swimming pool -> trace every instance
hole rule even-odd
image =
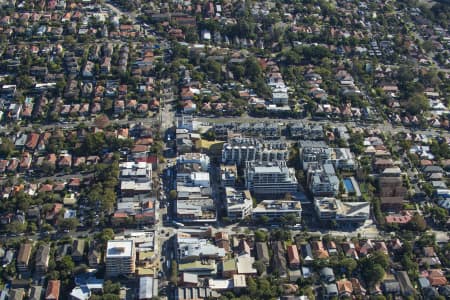
[[[348,194],[349,193],[355,193],[355,189],[352,182],[351,178],[344,178],[343,181],[345,188]]]

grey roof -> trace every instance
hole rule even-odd
[[[24,298],[25,294],[25,293],[24,289],[20,288],[18,289],[12,289],[9,291],[9,295],[8,300],[22,300]]]
[[[442,286],[438,288],[439,294],[446,297],[450,297],[450,285],[446,285],[448,286]]]
[[[326,290],[326,294],[330,295],[331,294],[336,294],[337,296],[338,292],[337,285],[333,283],[332,284],[328,284],[324,286],[325,290]]]
[[[257,242],[255,246],[256,246],[256,251],[258,260],[262,260],[265,263],[269,263],[270,258],[267,243],[265,242]]]
[[[423,168],[423,172],[426,173],[440,173],[444,172],[443,168],[439,166],[426,166]]]
[[[287,268],[286,253],[283,246],[282,242],[278,241],[272,244],[272,249],[274,254],[273,257],[273,263],[276,270],[278,270],[280,276],[282,276],[282,277],[287,275]]]
[[[328,145],[323,141],[319,141],[305,140],[301,140],[303,141],[299,141],[299,144],[300,148],[328,148]]]
[[[42,293],[43,289],[42,286],[31,286],[29,294],[29,300],[40,300],[42,297]]]
[[[422,289],[430,286],[430,284],[429,280],[425,277],[419,277],[418,280],[419,285]]]
[[[149,299],[155,296],[157,296],[157,289],[158,285],[157,280],[152,277],[144,276],[146,277],[140,277],[139,282],[139,299]]]
[[[321,269],[320,274],[326,276],[334,276],[334,272],[333,269],[332,269],[328,267],[325,267]]]
[[[383,282],[383,289],[385,293],[390,293],[399,294],[401,290],[400,287],[400,285],[398,281],[390,280],[391,281],[387,281]]]
[[[48,264],[50,252],[50,246],[46,244],[41,244],[43,245],[40,245],[36,253],[36,259],[35,257],[36,262],[36,266],[42,266],[46,267]]]
[[[300,246],[301,254],[303,258],[304,259],[308,257],[312,260],[314,259],[312,249],[309,243],[305,244],[303,244]]]
[[[323,163],[323,168],[325,173],[329,175],[335,175],[335,170],[333,165],[329,163],[325,163],[324,165]]]
[[[399,282],[402,294],[402,295],[406,297],[411,296],[416,294],[416,291],[412,285],[408,275],[406,271],[399,271],[397,274],[397,278]]]
[[[430,286],[423,289],[422,292],[424,299],[434,299],[439,296],[439,294],[437,290],[433,287]]]

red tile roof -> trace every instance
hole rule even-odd
[[[60,281],[58,280],[50,280],[47,287],[45,297],[46,300],[57,300],[59,299],[60,289]]]

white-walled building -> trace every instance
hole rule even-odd
[[[263,216],[267,217],[271,220],[279,219],[280,218],[292,214],[296,216],[297,218],[301,218],[302,211],[302,207],[300,201],[278,200],[265,200],[260,203],[253,210],[252,214],[252,218],[257,219],[261,218]]]
[[[294,169],[286,167],[286,162],[282,160],[278,161],[268,162],[248,162],[245,171],[246,188],[257,195],[264,196],[283,196],[287,193],[294,193],[298,191],[298,184]]]
[[[367,220],[370,216],[370,203],[366,202],[344,202],[335,198],[331,197],[324,197],[322,198],[316,198],[314,201],[314,206],[317,214],[320,220],[333,220],[337,222],[344,223],[362,223]]]
[[[252,211],[253,207],[253,203],[249,190],[242,191],[238,191],[232,187],[225,187],[226,203],[227,217],[234,221],[241,220],[248,216],[251,216]]]
[[[110,277],[116,277],[114,276],[133,274],[135,271],[135,267],[136,253],[135,248],[134,241],[130,240],[110,240],[107,244],[106,254],[105,255],[106,271],[106,275]]]

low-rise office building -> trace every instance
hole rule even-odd
[[[318,216],[320,220],[332,220],[344,224],[355,224],[362,223],[367,220],[370,216],[370,203],[366,202],[344,202],[335,198],[329,197],[325,197],[323,198],[316,198],[314,202],[315,209]]]
[[[302,207],[300,201],[278,200],[265,200],[260,203],[253,209],[252,214],[252,219],[259,219],[264,216],[269,218],[271,220],[278,220],[282,217],[289,215],[295,215],[296,218],[301,218],[302,211]]]
[[[242,191],[238,191],[231,187],[226,187],[225,189],[226,203],[227,217],[234,221],[242,220],[248,216],[250,216],[253,208],[253,202],[249,190]]]

